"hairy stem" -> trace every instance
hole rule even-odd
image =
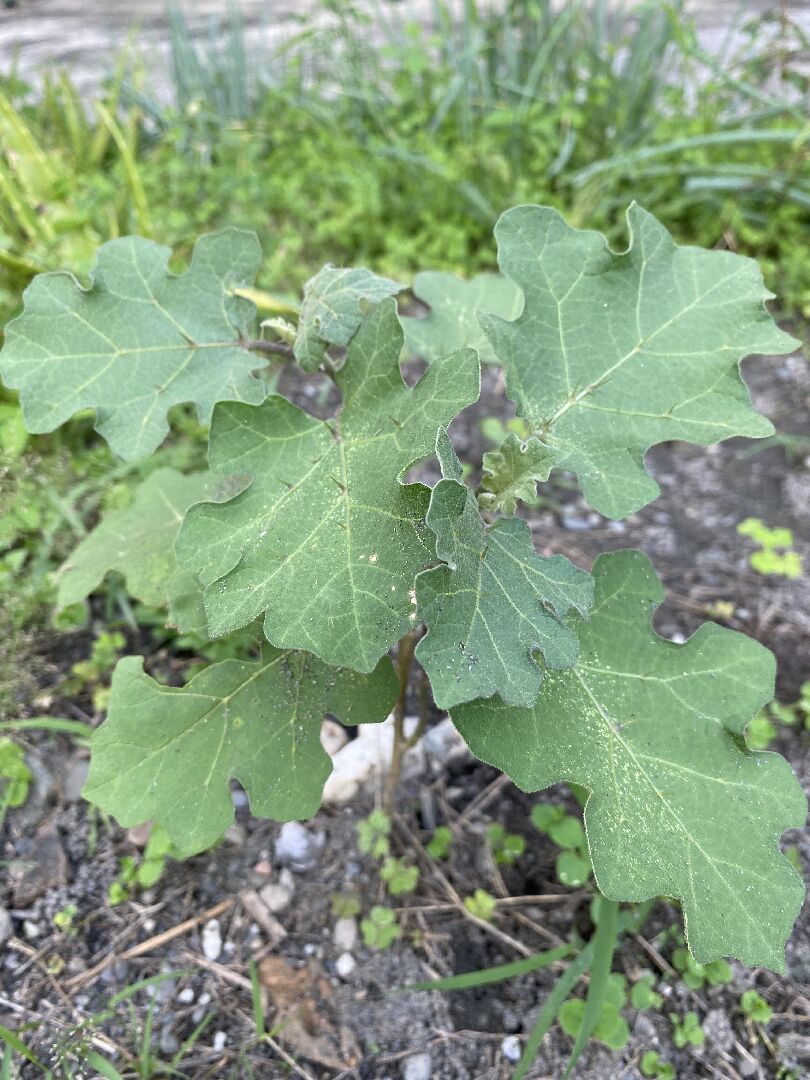
[[[421,735],[424,728],[426,717],[424,708],[420,708],[420,720],[417,728],[409,738],[405,735],[405,727],[406,699],[415,648],[421,632],[417,629],[413,629],[404,636],[399,645],[396,664],[400,687],[400,691],[394,709],[394,737],[392,757],[384,792],[383,807],[386,813],[390,815],[393,809],[396,793],[399,783],[403,759],[408,750],[412,747]]]
[[[262,339],[242,339],[239,343],[242,347],[250,351],[254,351],[271,355],[277,355],[282,356],[287,359],[291,359],[293,355],[292,347],[286,343],[270,341]]]

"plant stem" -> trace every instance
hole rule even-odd
[[[399,645],[396,664],[400,687],[400,691],[394,709],[394,738],[391,762],[386,782],[383,803],[383,808],[389,816],[392,812],[401,772],[402,762],[406,753],[415,743],[423,733],[426,717],[422,709],[418,727],[408,739],[405,732],[406,699],[415,648],[420,635],[419,630],[415,628],[407,633],[401,640]]]
[[[287,359],[291,359],[293,355],[293,351],[291,346],[282,342],[275,342],[262,339],[242,339],[239,343],[242,347],[250,351],[254,351],[271,355],[277,355],[285,357]]]

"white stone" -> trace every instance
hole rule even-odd
[[[275,857],[277,862],[289,866],[293,871],[302,872],[311,868],[314,864],[324,841],[324,835],[317,836],[306,829],[300,822],[292,821],[283,824],[275,843]]]
[[[336,947],[342,952],[351,952],[356,945],[358,934],[357,923],[354,918],[344,917],[338,919],[335,924],[333,932],[333,940]]]
[[[227,1042],[227,1036],[226,1032],[220,1030],[215,1032],[213,1038],[213,1050],[218,1053],[222,1052]]]
[[[522,1048],[521,1043],[518,1037],[514,1035],[510,1035],[503,1039],[501,1046],[501,1051],[504,1057],[510,1062],[515,1063],[519,1061],[522,1055]]]
[[[180,990],[177,996],[180,1003],[187,1005],[193,1003],[195,998],[195,994],[193,989],[189,987]]]
[[[348,980],[356,969],[356,960],[350,952],[344,952],[338,958],[335,963],[335,971],[342,980]]]
[[[469,756],[468,747],[450,718],[447,717],[426,732],[422,740],[424,750],[428,756],[443,764],[460,757]]]
[[[341,804],[349,801],[370,783],[385,776],[389,768],[392,756],[394,736],[393,718],[389,716],[382,724],[368,724],[360,726],[358,736],[335,754],[332,760],[333,770],[324,787],[324,803]],[[407,752],[403,764],[403,772],[405,776],[418,774],[423,767],[424,753],[418,745]],[[405,722],[405,734],[410,734],[416,729],[418,722],[417,717],[406,717]]]
[[[222,939],[219,921],[215,919],[211,919],[204,926],[201,936],[201,943],[203,952],[206,958],[210,961],[216,961],[219,957],[222,951]]]
[[[431,1058],[430,1054],[425,1052],[413,1055],[405,1059],[403,1070],[403,1076],[404,1080],[430,1080],[431,1074]]]
[[[277,914],[285,910],[289,905],[292,899],[293,891],[280,882],[274,882],[266,885],[259,890],[259,895],[262,901],[271,913]]]
[[[332,720],[327,719],[322,722],[320,737],[320,741],[323,748],[331,757],[344,747],[349,741],[349,737],[345,728],[340,724]]]

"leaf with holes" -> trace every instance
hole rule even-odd
[[[176,404],[194,402],[200,422],[208,424],[214,404],[220,400],[260,402],[266,393],[263,383],[252,374],[263,361],[240,345],[253,321],[254,305],[233,295],[233,289],[252,284],[262,257],[255,233],[230,229],[199,239],[187,270],[178,276],[168,273],[170,249],[138,237],[114,240],[100,247],[89,290],[83,289],[71,273],[40,274],[26,289],[24,312],[7,326],[5,347],[0,355],[0,373],[8,386],[19,390],[27,430],[37,433],[52,431],[84,408],[96,409],[97,428],[118,455],[130,461],[153,452],[168,433],[167,411]]]
[[[245,788],[254,814],[278,820],[307,818],[317,810],[332,763],[320,742],[321,721],[329,713],[348,725],[384,721],[397,697],[398,683],[390,659],[384,658],[369,676],[331,668],[306,653],[279,651],[266,644],[258,661],[229,660],[207,667],[182,688],[163,686],[144,673],[140,656],[121,659],[114,672],[108,718],[94,734],[91,766],[84,795],[126,827],[151,819],[164,826],[181,855],[187,856],[213,845],[233,820],[234,812],[229,781],[236,778]]]
[[[424,522],[430,492],[422,484],[403,484],[402,477],[414,462],[433,453],[438,430],[479,395],[479,367],[474,351],[464,349],[434,364],[412,390],[405,385],[399,368],[402,334],[394,300],[385,300],[366,316],[335,379],[344,398],[341,412],[330,421],[317,420],[280,397],[271,396],[259,407],[225,404],[216,407],[211,435],[210,466],[216,473],[247,472],[254,478],[249,488],[224,505],[199,504],[188,512],[177,541],[178,560],[205,586],[205,606],[211,633],[223,635],[265,613],[265,635],[278,647],[306,649],[332,664],[369,672],[390,646],[415,625],[414,576],[433,562],[433,547]]]
[[[475,698],[498,694],[511,705],[531,705],[537,697],[543,676],[539,655],[548,669],[570,667],[579,655],[576,634],[561,621],[572,608],[585,615],[593,598],[592,578],[561,555],[546,559],[536,553],[528,525],[520,519],[502,519],[485,531],[473,493],[454,479],[443,479],[433,491],[426,521],[436,537],[436,554],[445,565],[421,573],[416,581],[417,615],[428,626],[428,633],[417,645],[416,656],[429,675],[435,701],[442,710]]]
[[[346,346],[356,332],[368,307],[398,293],[403,288],[398,283],[363,269],[344,269],[325,266],[305,286],[297,334],[294,344],[294,356],[304,371],[313,372],[324,362],[328,345]]]
[[[108,572],[116,571],[125,576],[128,593],[143,603],[158,607],[167,603],[167,584],[176,570],[174,543],[185,512],[195,502],[233,496],[239,485],[207,473],[184,475],[171,468],[161,468],[152,473],[138,488],[131,505],[108,513],[72,553],[59,572],[58,604],[61,608],[81,601],[99,586]]]
[[[504,770],[524,790],[535,791],[561,781],[577,784],[591,792],[584,811],[588,843],[598,887],[607,898],[637,902],[663,894],[681,899],[690,948],[700,963],[733,954],[748,965],[784,970],[784,943],[803,900],[804,890],[796,872],[775,844],[782,831],[804,825],[806,800],[786,761],[773,753],[747,752],[742,737],[747,723],[773,694],[774,664],[772,655],[754,640],[711,623],[704,625],[683,646],[662,640],[650,627],[650,617],[664,594],[648,560],[640,552],[624,551],[599,557],[593,571],[597,589],[589,621],[576,624],[582,654],[572,670],[547,672],[536,704],[530,709],[511,708],[494,699],[458,706],[451,715],[476,756]]]
[[[515,433],[510,433],[498,449],[485,453],[483,457],[483,473],[479,503],[485,510],[498,511],[510,515],[515,513],[517,501],[529,502],[535,500],[537,483],[547,480],[554,461],[554,454],[535,437],[522,442]]]
[[[609,517],[621,518],[657,497],[658,485],[644,470],[644,452],[653,444],[674,438],[705,445],[736,435],[759,437],[773,432],[770,422],[754,411],[738,370],[740,361],[750,353],[785,354],[798,343],[776,327],[763,303],[768,298],[757,263],[732,253],[677,246],[663,226],[634,203],[627,212],[631,243],[625,253],[613,253],[600,233],[571,229],[556,211],[541,207],[519,207],[504,213],[496,227],[501,270],[521,288],[526,299],[522,314],[511,323],[490,314],[480,318],[491,346],[506,371],[507,393],[559,466],[578,474],[587,502]]]
[[[431,363],[439,357],[463,347],[472,347],[478,351],[481,362],[498,362],[476,316],[479,311],[511,320],[519,316],[523,305],[523,298],[520,289],[506,277],[493,273],[479,274],[467,282],[447,272],[425,271],[416,275],[413,286],[413,294],[431,309],[425,317],[412,317],[404,319],[405,339],[408,352]]]

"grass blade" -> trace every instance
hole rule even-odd
[[[538,1015],[535,1025],[530,1034],[520,1060],[511,1080],[524,1080],[536,1057],[541,1045],[553,1022],[561,1006],[591,963],[594,949],[593,942],[590,942],[562,974],[552,990],[548,995]]]
[[[569,1079],[599,1019],[603,1005],[611,967],[618,939],[618,902],[601,897],[599,903],[599,920],[593,940],[594,946],[593,963],[581,1028],[578,1033],[562,1080]]]
[[[676,140],[656,146],[648,146],[631,152],[595,162],[573,174],[570,179],[576,188],[582,186],[594,176],[617,169],[628,167],[672,153],[706,147],[753,143],[795,144],[797,148],[810,137],[810,129],[771,129],[741,128],[730,131],[723,131]]]
[[[123,131],[105,105],[98,101],[96,105],[96,110],[103,123],[107,128],[120,153],[136,212],[139,230],[147,238],[152,235],[152,222],[145,191],[132,147],[125,137]]]
[[[251,958],[249,964],[249,970],[251,987],[252,1007],[253,1020],[256,1034],[259,1039],[263,1039],[266,1033],[264,1009],[260,984],[255,960]]]
[[[39,1068],[44,1072],[47,1072],[46,1068],[36,1056],[22,1041],[15,1033],[0,1024],[0,1040],[4,1041],[10,1048],[19,1054],[30,1063]]]
[[[89,1050],[86,1054],[82,1055],[84,1061],[106,1080],[124,1080],[123,1076],[109,1061],[94,1050]]]
[[[436,991],[468,989],[490,984],[523,975],[548,966],[571,955],[575,950],[574,945],[564,945],[557,948],[536,954],[517,961],[499,965],[490,968],[434,980],[429,980],[404,986],[397,992],[427,990]]]
[[[72,735],[78,737],[88,739],[92,736],[93,729],[88,723],[63,718],[49,717],[36,717],[24,719],[0,722],[0,731],[7,730],[15,731],[32,730],[45,730]]]

